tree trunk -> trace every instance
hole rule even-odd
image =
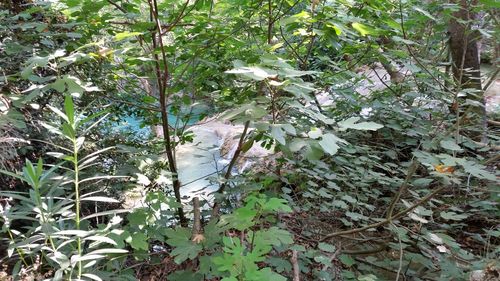
[[[473,25],[477,24],[478,19],[478,15],[472,11],[472,5],[475,4],[465,0],[459,0],[460,10],[453,14],[454,18],[451,19],[448,30],[450,35],[450,47],[453,65],[452,68],[455,80],[462,88],[470,88],[481,89],[480,70],[480,61],[479,44],[480,36],[479,32],[473,30]]]
[[[468,110],[468,112],[475,113],[476,117],[472,117],[467,116],[468,121],[466,125],[473,125],[477,128],[482,128],[480,133],[472,133],[470,136],[474,138],[481,137],[485,140],[486,132],[486,117],[485,104],[481,85],[480,68],[480,50],[479,45],[481,37],[478,31],[472,28],[479,23],[479,14],[473,11],[474,4],[477,4],[477,0],[451,0],[455,3],[459,5],[460,9],[453,13],[453,17],[449,23],[448,29],[450,37],[450,49],[452,61],[452,70],[454,79],[457,86],[457,92],[467,89],[477,90],[476,93],[467,93],[467,99],[478,101],[481,106],[476,106]]]

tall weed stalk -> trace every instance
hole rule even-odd
[[[81,157],[81,153],[85,140],[84,135],[104,118],[102,112],[88,117],[75,114],[73,102],[71,96],[67,95],[64,102],[64,112],[54,107],[48,107],[63,120],[58,124],[41,124],[45,128],[69,142],[69,148],[53,144],[62,152],[50,152],[49,155],[63,161],[54,165],[44,165],[41,158],[35,167],[28,159],[21,175],[0,169],[1,173],[14,177],[28,184],[30,188],[29,192],[1,191],[0,195],[8,202],[13,201],[13,205],[5,204],[0,209],[0,219],[4,225],[1,232],[7,233],[10,240],[8,256],[19,260],[14,269],[14,276],[24,265],[25,271],[38,260],[54,269],[53,280],[81,280],[86,279],[101,280],[105,274],[99,271],[98,262],[113,254],[115,258],[128,252],[117,247],[120,237],[110,234],[116,230],[117,220],[113,220],[105,226],[96,228],[86,227],[88,221],[96,217],[114,215],[128,210],[109,210],[82,217],[82,201],[118,203],[115,199],[104,196],[94,196],[98,191],[82,193],[82,182],[88,184],[96,180],[110,178],[110,176],[102,176],[82,177],[82,170],[95,164],[100,154],[111,148],[106,148]],[[32,222],[25,234],[12,227],[12,220],[20,220],[24,223]],[[86,123],[99,117],[101,118],[85,128]],[[44,166],[49,166],[50,170],[44,170]],[[67,189],[67,185],[72,185],[72,189]],[[65,163],[71,164],[65,168]]]

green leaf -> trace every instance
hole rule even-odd
[[[357,202],[357,199],[353,198],[353,197],[347,194],[345,195],[344,195],[340,198],[343,199],[343,200],[348,202],[352,204],[353,204]]]
[[[94,241],[111,244],[117,246],[118,244],[112,239],[104,236],[98,235],[94,235],[96,236],[89,236],[84,238],[83,240],[87,240]]]
[[[266,230],[260,230],[255,232],[254,241],[259,241],[259,243],[264,243],[264,245],[274,245],[272,246],[288,245],[293,243],[293,238],[290,232],[287,231],[274,226]],[[252,237],[251,233],[249,237]]]
[[[343,209],[347,209],[348,207],[348,206],[344,201],[340,200],[335,200],[332,202],[333,206]]]
[[[103,280],[98,276],[94,274],[89,273],[85,273],[81,275],[85,277],[86,277],[92,280],[101,281]]]
[[[318,248],[323,251],[328,252],[334,253],[336,251],[336,247],[330,244],[325,243],[321,242],[318,244]]]
[[[272,257],[270,257],[266,259],[266,263],[270,265],[275,268],[278,273],[287,272],[291,271],[292,270],[292,266],[289,261],[282,258]]]
[[[225,73],[232,74],[237,74],[242,76],[253,80],[260,81],[270,78],[276,77],[277,73],[273,70],[265,68],[254,66],[243,66],[241,67],[226,71]]]
[[[279,211],[286,212],[291,212],[292,210],[290,206],[288,206],[288,202],[284,199],[278,198],[272,197],[274,198],[270,198],[263,206],[262,205],[263,211],[275,212]]]
[[[293,23],[304,23],[311,19],[311,14],[308,12],[304,10],[296,14],[282,20],[282,24],[285,25],[287,25]]]
[[[459,221],[467,218],[468,216],[469,215],[462,214],[458,214],[454,212],[446,212],[442,211],[441,213],[440,211],[440,215],[443,219],[450,220],[454,220]]]
[[[422,178],[418,178],[413,181],[413,185],[417,186],[418,187],[426,187],[430,185],[434,180],[435,179]]]
[[[322,264],[327,266],[331,266],[331,259],[324,255],[316,255],[318,256],[314,256],[314,261],[315,261]]]
[[[417,6],[412,6],[412,10],[413,8],[414,10],[419,12],[429,18],[429,19],[436,20],[436,18],[429,13],[430,12],[424,10]]]
[[[358,122],[360,118],[358,117],[352,117],[350,118],[345,120],[338,123],[340,129],[338,130],[343,131],[348,129],[365,130],[377,130],[383,127],[383,125],[373,122],[365,122],[355,123]]]
[[[375,275],[371,274],[368,274],[364,275],[360,275],[357,280],[360,281],[375,281],[379,280]]]
[[[191,236],[191,232],[189,229],[181,227],[178,227],[174,228],[168,228],[164,229],[163,233],[168,237],[171,243],[168,243],[172,246],[176,246],[174,245],[179,242],[177,241],[182,241],[189,240]]]
[[[377,30],[373,28],[368,26],[361,23],[355,22],[356,23],[352,23],[352,27],[359,32],[362,36],[371,35],[377,35],[378,33],[378,31]]]
[[[455,141],[451,140],[441,140],[440,143],[441,147],[442,147],[449,150],[456,151],[463,151],[463,150]]]
[[[242,145],[241,151],[244,153],[245,153],[251,148],[252,148],[253,145],[255,140],[255,137],[253,137],[251,138]]]
[[[76,133],[73,127],[72,127],[67,123],[63,123],[62,126],[62,134],[70,140],[72,141],[75,140],[76,134]]]
[[[145,210],[143,209],[136,209],[131,213],[127,215],[127,219],[128,219],[130,225],[135,226],[142,226],[147,224],[147,214]]]
[[[221,216],[220,223],[229,227],[237,229],[241,231],[254,225],[255,223],[253,220],[256,215],[257,215],[257,211],[252,208],[246,206],[241,208],[236,209],[232,214]]]
[[[313,139],[317,139],[321,137],[323,134],[321,130],[322,129],[319,129],[314,127],[309,131],[308,136]]]
[[[131,32],[125,31],[127,32],[118,33],[114,36],[114,40],[116,41],[120,41],[128,38],[131,37],[137,36],[143,34],[140,32]]]
[[[101,249],[95,250],[87,254],[88,255],[105,254],[124,254],[128,253],[128,251],[123,249],[107,248],[103,248],[105,249]]]
[[[355,264],[355,261],[351,256],[343,254],[339,256],[339,260],[345,265],[348,267],[350,267]]]
[[[319,144],[315,143],[309,143],[309,145],[306,150],[305,153],[306,160],[307,159],[311,161],[318,160],[324,155],[324,151],[322,147]]]
[[[500,9],[500,2],[499,2],[496,0],[481,0],[479,1],[485,5],[485,7],[495,9],[493,8]]]
[[[394,42],[398,42],[399,44],[399,42],[403,43],[407,45],[412,45],[416,44],[416,42],[406,39],[403,38],[398,36],[392,36],[391,38]]]
[[[291,152],[297,152],[303,148],[303,147],[307,145],[307,142],[302,139],[298,138],[297,138],[295,139],[294,139],[289,143],[288,148],[289,148]]]
[[[82,198],[81,197],[81,201],[91,201],[100,202],[115,203],[119,203],[121,202],[113,198],[101,196],[91,196]]]
[[[129,242],[132,247],[133,248],[137,250],[142,250],[146,251],[149,249],[148,238],[145,234],[140,232],[137,232],[131,235],[131,241]]]
[[[54,235],[63,235],[74,236],[83,237],[87,236],[92,232],[81,230],[63,230],[61,231],[55,232]]]
[[[58,79],[50,85],[53,89],[61,93],[62,93],[66,90],[66,86],[65,81],[63,78],[60,78]]]
[[[69,124],[73,125],[75,123],[74,114],[74,106],[72,98],[70,95],[66,95],[65,97],[64,106],[66,115],[68,119]]]
[[[493,181],[497,181],[497,177],[492,173],[486,170],[486,167],[482,165],[476,163],[472,161],[468,161],[464,159],[460,159],[459,162],[463,167],[465,171],[466,172],[478,178],[481,178]]]
[[[65,120],[67,122],[69,122],[68,116],[62,112],[62,111],[57,108],[50,106],[52,105],[47,105],[48,108],[55,113]]]
[[[337,152],[339,147],[336,142],[346,142],[332,134],[328,133],[323,135],[321,140],[319,141],[319,145],[322,147],[325,152],[331,155],[335,155]]]
[[[285,145],[286,143],[285,137],[286,135],[281,126],[273,125],[271,127],[271,136],[279,142],[280,144]]]
[[[249,281],[260,281],[264,280],[281,281],[287,281],[287,278],[277,273],[273,272],[270,268],[266,267],[258,271],[257,274],[250,274],[249,279]]]

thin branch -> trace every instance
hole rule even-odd
[[[305,63],[297,52],[297,50],[289,43],[284,34],[283,29],[280,25],[280,33],[282,38],[287,46],[291,49],[294,56],[299,60],[301,65],[305,64]]]
[[[115,2],[111,0],[107,0],[107,2],[116,7],[117,9],[126,14],[127,12],[126,10]]]
[[[159,19],[157,1],[155,0],[149,0],[150,11],[152,19],[155,21],[159,37],[159,42],[163,64],[163,74],[159,62],[160,60],[158,55],[153,51],[153,55],[155,62],[155,67],[160,98],[160,104],[162,127],[164,137],[166,153],[170,172],[173,174],[173,186],[175,198],[178,203],[182,203],[180,192],[180,183],[177,170],[174,153],[174,145],[171,141],[168,117],[167,98],[168,100],[168,83],[170,76],[166,54],[161,36],[162,32],[162,27]],[[181,225],[185,227],[187,226],[187,218],[185,217],[183,209],[181,205],[177,210]],[[154,50],[157,48],[157,43],[156,32],[151,33]]]
[[[239,140],[238,145],[231,160],[229,164],[226,172],[224,176],[224,178],[226,182],[222,183],[217,191],[219,194],[223,193],[227,185],[227,180],[230,178],[232,170],[236,163],[236,162],[242,151],[243,146],[245,138],[247,134],[250,123],[250,121],[246,121],[244,128]],[[215,200],[214,205],[212,211],[212,219],[216,218],[218,216],[220,207],[220,203],[216,201]]]
[[[500,68],[497,68],[486,83],[483,89],[483,91],[486,91],[495,80],[496,82],[496,78],[497,76],[500,72]]]
[[[439,84],[442,88],[443,89],[450,93],[454,92],[445,85],[432,73],[430,71],[420,60],[413,52],[411,48],[408,44],[404,43],[404,44],[408,51],[410,55],[424,71],[428,73],[435,82]],[[404,40],[408,40],[408,39],[405,28],[404,27],[404,19],[402,9],[402,4],[400,0],[399,3],[399,9],[400,19],[401,23],[400,23],[403,35]]]
[[[184,13],[187,7],[187,6],[190,2],[190,0],[187,0],[181,9],[181,10],[176,18],[169,26],[165,31],[166,32],[168,32],[172,30],[178,24],[180,20],[186,16],[189,12],[185,14]],[[197,5],[193,5],[193,7],[195,6]]]
[[[396,280],[394,281],[399,281],[399,279],[403,265],[403,248],[401,239],[399,231],[397,234],[400,251],[399,254],[399,264],[397,272]],[[391,223],[394,228],[398,228],[393,224]]]
[[[413,160],[409,168],[408,167],[408,172],[405,179],[403,183],[391,202],[389,206],[387,214],[387,218],[391,218],[392,217],[395,206],[399,200],[400,196],[405,193],[407,189],[409,181],[412,177],[413,175],[416,171],[418,166],[418,162],[415,160]]]

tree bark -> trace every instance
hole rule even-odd
[[[159,55],[153,51],[153,57],[155,62],[155,66],[158,89],[159,89],[159,95],[161,118],[161,124],[166,153],[168,161],[169,169],[172,174],[173,189],[176,200],[181,206],[176,209],[179,217],[180,223],[182,227],[187,227],[188,221],[184,213],[180,192],[181,184],[178,176],[178,172],[175,157],[175,144],[173,143],[171,138],[168,117],[168,108],[167,103],[169,82],[170,74],[165,50],[162,39],[162,33],[163,35],[158,13],[158,6],[156,0],[149,0],[148,2],[150,7],[151,19],[156,23],[156,31],[151,34],[153,47],[154,50],[160,47],[161,55],[161,60],[163,63],[163,71],[161,67]]]
[[[479,46],[480,36],[479,32],[473,30],[473,25],[477,23],[478,19],[478,14],[472,11],[473,6],[478,0],[469,1],[465,0],[454,0],[460,7],[459,11],[453,13],[453,17],[450,21],[448,30],[450,35],[450,47],[453,65],[452,69],[455,80],[462,88],[468,88],[481,89],[480,70],[480,55]]]
[[[480,49],[479,45],[481,37],[479,32],[473,28],[477,25],[480,19],[480,15],[473,10],[474,6],[477,4],[477,0],[453,0],[451,1],[459,6],[459,10],[453,13],[453,16],[448,25],[448,31],[450,36],[449,43],[452,62],[452,72],[457,88],[457,93],[461,92],[465,89],[477,90],[475,93],[467,93],[467,98],[479,102],[481,106],[476,106],[467,110],[476,116],[466,116],[469,121],[467,125],[477,128],[481,128],[480,133],[475,130],[471,130],[469,136],[476,139],[480,139],[486,142],[487,123],[484,96],[481,85],[480,66]],[[460,113],[459,102],[458,98],[455,102],[457,106],[456,110]]]

